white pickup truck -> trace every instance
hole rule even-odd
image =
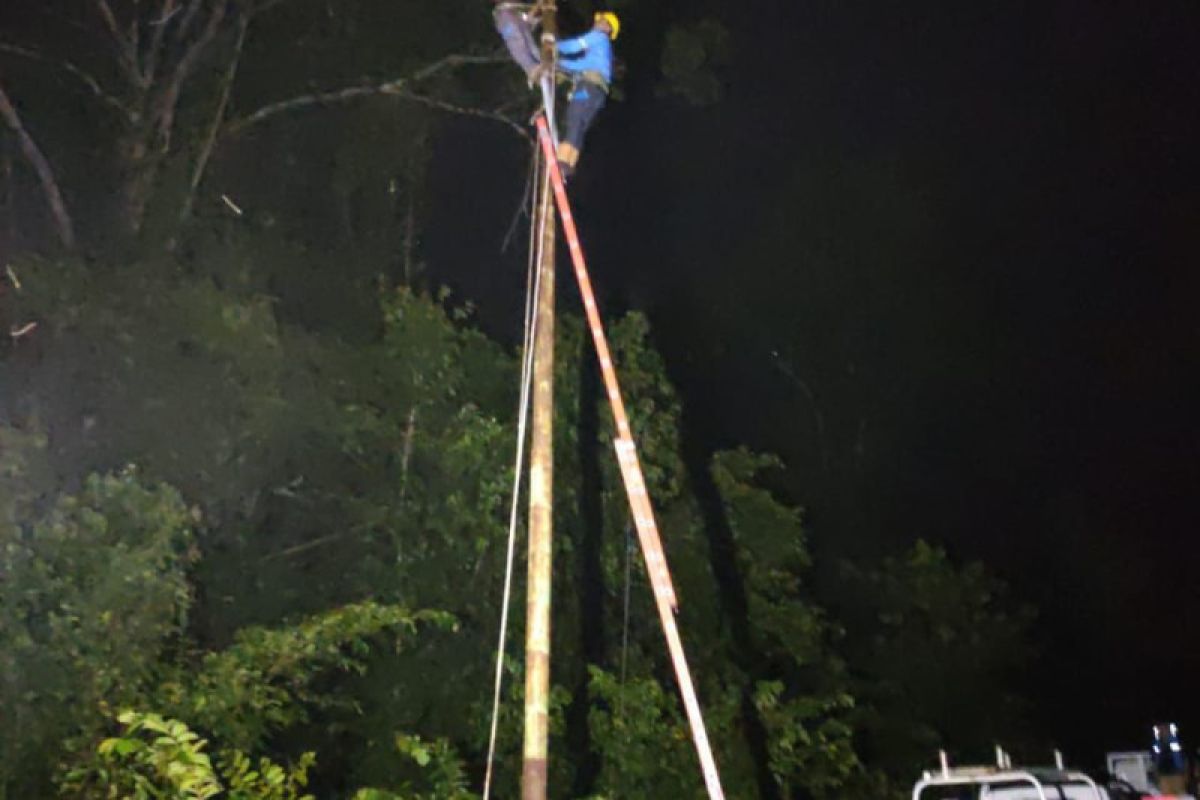
[[[944,768],[940,771],[926,771],[913,788],[912,800],[1195,800],[1194,796],[1181,794],[1161,794],[1153,790],[1142,792],[1124,781],[1117,780],[1109,785],[1100,785],[1084,773],[1058,768],[1015,768],[1008,764],[1004,767],[984,767]]]
[[[1057,768],[1016,768],[1006,765],[1002,767],[967,767],[950,769],[947,765],[940,771],[927,771],[913,788],[912,800],[1113,800],[1107,790],[1083,773]]]

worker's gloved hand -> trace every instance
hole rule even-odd
[[[545,64],[538,64],[530,69],[526,72],[528,84],[531,89],[540,84],[544,77],[548,75],[549,71]]]

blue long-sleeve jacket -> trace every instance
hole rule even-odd
[[[595,29],[581,36],[558,41],[558,50],[560,57],[559,68],[572,76],[587,72],[594,72],[601,76],[606,84],[611,83],[613,67],[613,52],[611,40],[607,34]]]

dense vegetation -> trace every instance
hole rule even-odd
[[[470,306],[423,280],[420,232],[430,228],[428,172],[447,118],[484,115],[469,123],[500,128],[528,112],[523,84],[497,57],[480,2],[356,2],[296,3],[203,3],[194,34],[132,3],[113,6],[143,39],[107,62],[91,46],[70,52],[70,23],[30,4],[0,11],[25,52],[7,52],[5,87],[66,191],[56,210],[34,165],[8,146],[6,229],[13,262],[0,316],[14,331],[35,320],[37,329],[9,339],[0,362],[0,797],[469,798],[480,788],[507,519],[519,356],[507,342],[484,333]],[[1011,678],[1026,660],[1026,613],[1010,611],[1001,585],[978,565],[960,566],[928,543],[876,564],[813,563],[801,512],[771,491],[779,460],[743,448],[684,458],[678,398],[641,314],[613,318],[610,332],[682,602],[681,622],[730,797],[877,798],[903,794],[914,770],[942,743],[969,750],[1021,729]],[[702,791],[610,453],[608,420],[581,325],[566,317],[559,332],[553,784],[556,797],[696,797]],[[715,21],[694,18],[668,29],[667,4],[646,3],[642,13],[669,102],[715,102],[725,39]],[[464,60],[351,102],[331,98],[256,121],[254,110],[322,86],[377,87],[441,63],[453,53]],[[511,654],[497,796],[516,796],[521,662]],[[90,11],[74,22],[101,36],[105,21]],[[69,31],[38,41],[38,32],[55,19]],[[95,91],[72,80],[85,70],[98,76]],[[91,101],[82,124],[64,109]]]

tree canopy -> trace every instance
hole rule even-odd
[[[0,188],[24,199],[3,209],[11,262],[0,317],[13,331],[0,358],[0,797],[467,798],[479,792],[504,556],[520,356],[504,333],[486,328],[473,305],[426,280],[420,238],[431,225],[430,163],[447,138],[446,119],[493,128],[520,149],[530,102],[520,75],[500,59],[481,2],[93,1],[60,11],[38,3],[7,3],[0,11],[3,87],[13,97]],[[680,620],[730,797],[829,798],[904,796],[905,783],[936,745],[981,746],[991,723],[1021,735],[1011,675],[1023,662],[1028,616],[1005,601],[1001,584],[980,565],[960,566],[930,544],[884,562],[840,567],[814,557],[802,508],[774,491],[783,462],[740,447],[696,456],[683,442],[681,404],[643,313],[614,314],[609,333],[682,603]],[[555,797],[697,796],[702,788],[632,535],[606,409],[582,323],[570,315],[561,324],[557,370],[556,573],[552,778]],[[647,24],[631,49],[653,53],[661,102],[718,103],[729,37],[701,8],[678,24],[662,2],[629,6]],[[498,796],[517,793],[520,664],[508,657],[509,703],[503,713]],[[988,692],[1004,699],[967,724],[956,710]],[[836,593],[818,585],[816,572],[839,573]],[[565,18],[578,23],[587,4],[570,4]]]

